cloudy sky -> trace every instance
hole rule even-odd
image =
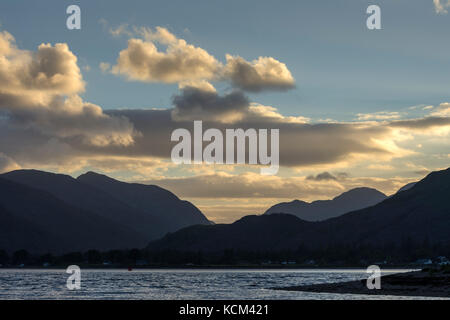
[[[77,175],[92,169],[123,180],[157,184],[194,203],[213,221],[228,222],[247,214],[258,214],[277,202],[295,199],[308,201],[331,198],[351,188],[368,185],[390,195],[406,183],[420,179],[430,171],[448,167],[450,159],[450,13],[450,0],[384,0],[268,1],[15,1],[0,2],[0,173],[25,167]],[[175,165],[170,159],[172,131],[177,128],[193,129],[193,120],[203,120],[205,128],[271,128],[280,130],[280,170],[276,176],[262,176],[257,165]],[[381,7],[382,31],[366,29],[367,6],[376,3]],[[81,7],[81,30],[66,29],[66,6],[75,3]]]

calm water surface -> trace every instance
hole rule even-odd
[[[63,270],[0,269],[0,299],[362,299],[397,299],[401,298],[412,299],[405,297],[353,295],[278,291],[269,288],[306,284],[345,281],[368,278],[364,270],[213,270],[135,270],[131,271],[123,270],[81,270],[81,289],[73,291],[66,289],[66,281],[69,275]],[[395,272],[404,272],[410,270],[395,270]],[[394,272],[386,270],[384,272],[389,273]]]

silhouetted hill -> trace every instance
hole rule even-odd
[[[271,215],[247,216],[231,224],[221,224],[206,226],[193,226],[182,229],[177,232],[167,235],[161,239],[151,242],[146,249],[153,250],[173,250],[197,252],[221,252],[227,249],[254,251],[277,251],[290,249],[294,250],[301,244],[295,240],[303,234],[310,234],[317,226],[317,222],[310,222],[304,221],[290,214],[269,214]]]
[[[131,230],[93,213],[71,205],[59,199],[47,192],[10,181],[0,177],[0,248],[9,251],[24,249],[34,252],[61,252],[93,249],[125,248],[129,247],[144,240],[137,235]]]
[[[409,183],[402,187],[397,191],[397,193],[411,189],[417,182],[412,182],[410,183]]]
[[[276,204],[267,210],[264,214],[283,213],[291,214],[307,221],[321,221],[344,214],[348,212],[353,211],[372,206],[386,199],[387,196],[375,189],[362,187],[363,188],[356,188],[343,193],[331,200],[323,200],[315,201],[310,203],[298,200]]]
[[[408,239],[417,244],[425,242],[450,245],[450,202],[447,198],[450,194],[450,169],[432,173],[408,190],[399,193],[374,206],[345,214],[338,217],[319,222],[307,222],[291,215],[277,214],[245,217],[233,224],[202,227],[198,226],[183,229],[149,244],[148,249],[153,250],[212,251],[220,251],[230,248],[240,250],[295,250],[300,247],[315,249],[337,246],[369,245],[378,246],[403,243]]]
[[[230,248],[246,250],[277,250],[285,247],[286,239],[294,238],[301,232],[309,227],[311,223],[302,220],[294,216],[286,214],[272,214],[274,215],[252,216],[247,216],[231,224],[220,224],[205,226],[198,225],[185,228],[175,233],[166,235],[163,239],[153,242],[149,245],[148,249],[164,250],[169,249],[187,251],[220,251]]]
[[[2,182],[0,204],[2,227],[6,233],[0,234],[0,248],[8,250],[17,249],[63,251],[85,250],[90,248],[109,249],[143,247],[151,240],[156,239],[171,231],[190,225],[208,222],[201,212],[191,204],[178,198],[170,192],[158,187],[123,183],[96,173],[89,173],[76,179],[66,175],[33,170],[19,170],[0,175]],[[9,187],[21,194],[11,197],[7,196],[12,192]],[[19,247],[20,243],[27,246]],[[28,192],[19,192],[23,189]]]
[[[35,170],[17,170],[1,175],[0,176],[9,180],[31,187],[46,191],[58,198],[69,204],[94,213],[131,229],[143,239],[151,240],[164,235],[164,230],[161,230],[161,224],[157,219],[146,213],[135,209],[118,199],[101,190],[84,183],[67,175],[61,174],[57,174]],[[143,245],[136,242],[135,246]]]
[[[321,231],[333,230],[328,241],[335,241],[373,243],[385,243],[396,242],[407,239],[417,242],[428,241],[434,243],[450,243],[450,202],[448,198],[450,194],[450,168],[445,170],[431,173],[412,187],[396,194],[375,206],[347,214],[339,218],[335,218],[324,222]],[[334,230],[343,230],[338,232]]]
[[[134,209],[139,210],[158,220],[162,225],[158,227],[163,230],[164,234],[169,231],[174,231],[187,226],[199,224],[210,224],[206,217],[201,212],[201,211],[188,201],[180,200],[176,195],[169,191],[154,185],[147,185],[135,183],[127,183],[119,181],[103,175],[92,172],[89,172],[78,177],[77,180],[81,182],[92,186],[109,194],[110,195],[119,199]]]

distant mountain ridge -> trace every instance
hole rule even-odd
[[[70,251],[84,250],[90,248],[100,249],[117,248],[126,248],[146,240],[131,230],[112,221],[80,208],[68,204],[45,191],[19,184],[0,177],[0,248],[9,251],[24,249],[34,252],[47,252],[60,253]]]
[[[417,182],[413,182],[409,183],[400,188],[397,192],[397,193],[408,190],[415,186]]]
[[[372,206],[386,199],[388,197],[377,189],[362,187],[349,190],[336,197],[331,200],[320,200],[309,203],[304,201],[296,200],[289,202],[285,202],[277,204],[268,209],[264,214],[283,213],[295,215],[301,219],[308,221],[322,221],[331,218],[353,211]]]
[[[164,234],[168,231],[173,231],[189,225],[202,224],[210,224],[209,220],[202,214],[200,210],[191,203],[187,201],[179,199],[176,195],[169,191],[155,185],[146,185],[142,184],[121,182],[110,177],[92,172],[88,172],[76,178],[78,181],[102,191],[122,201],[134,209],[146,212],[159,220],[160,226],[165,231],[159,232]]]
[[[9,251],[24,249],[38,253],[50,252],[55,253],[93,249],[105,250],[148,246],[149,250],[216,251],[230,249],[257,251],[286,250],[296,250],[300,247],[315,248],[326,248],[335,246],[370,245],[382,246],[411,239],[417,242],[437,243],[450,245],[450,169],[430,173],[423,179],[375,205],[318,222],[305,221],[289,214],[270,214],[259,216],[247,216],[231,224],[211,224],[195,206],[160,187],[121,182],[103,175],[90,172],[75,179],[69,176],[33,170],[19,170],[0,175],[0,248]],[[344,200],[349,193],[336,197]]]
[[[90,172],[75,179],[67,175],[57,174],[35,170],[18,170],[0,175],[0,214],[4,222],[4,230],[9,236],[0,237],[0,248],[9,250],[18,249],[57,251],[77,250],[94,248],[109,249],[142,247],[151,240],[190,225],[209,223],[205,216],[191,203],[181,200],[172,193],[159,187],[120,182],[106,176]],[[38,241],[27,241],[27,233],[26,229],[39,234]],[[10,189],[18,190],[12,196]],[[79,222],[75,221],[77,217],[81,218]],[[139,197],[146,200],[138,201]]]
[[[162,239],[151,242],[148,246],[148,250],[174,250],[198,252],[219,252],[226,249],[259,251],[282,250],[296,250],[301,247],[310,249],[319,248],[331,248],[337,245],[343,246],[364,245],[381,246],[406,242],[410,239],[416,243],[424,242],[437,244],[450,245],[450,202],[447,198],[450,194],[450,169],[431,173],[409,189],[398,193],[376,205],[348,213],[341,216],[318,222],[308,222],[288,214],[274,214],[258,216],[247,216],[231,224],[225,224],[210,226],[192,226],[167,235]]]

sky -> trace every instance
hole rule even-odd
[[[157,184],[194,203],[214,222],[229,222],[248,214],[259,214],[277,202],[298,199],[309,201],[331,198],[354,187],[367,186],[391,194],[406,183],[423,178],[428,172],[448,167],[450,156],[450,55],[450,0],[245,1],[15,1],[0,2],[0,173],[26,167],[68,174],[75,176],[92,169],[122,180]],[[280,170],[276,176],[262,176],[257,165],[176,165],[170,160],[171,132],[177,128],[192,128],[192,120],[202,120],[210,128],[276,128],[280,130]],[[367,7],[372,4],[381,7],[381,31],[366,28]],[[68,30],[66,8],[74,3],[81,8],[81,30]]]

